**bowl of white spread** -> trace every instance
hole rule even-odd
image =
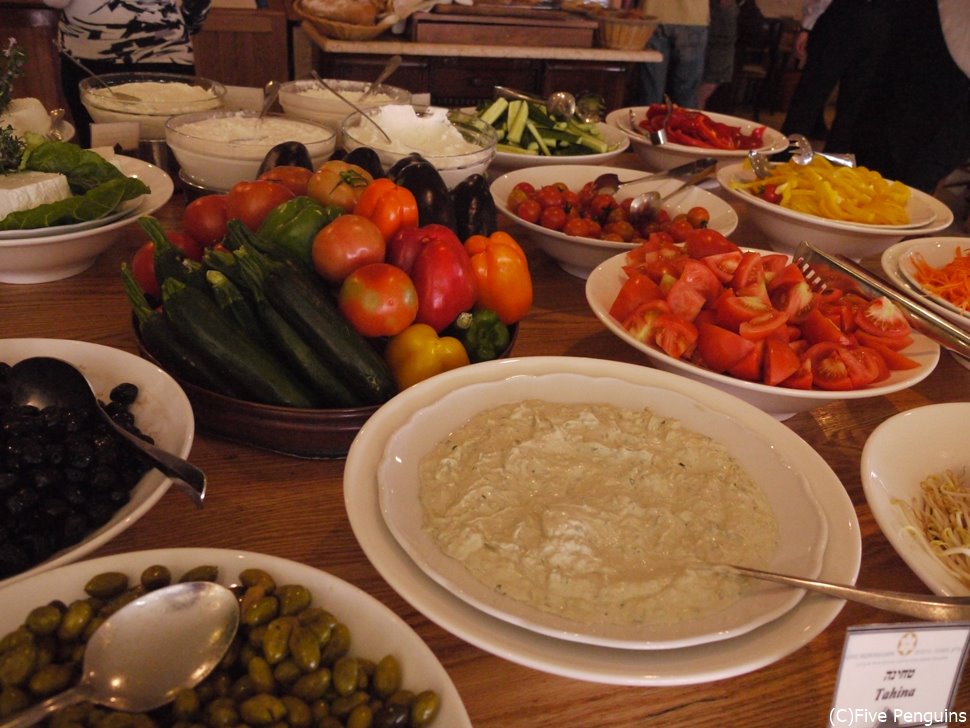
[[[436,168],[450,189],[472,174],[484,174],[495,155],[497,139],[496,132],[490,125],[473,115],[460,111],[437,107],[416,107],[411,105],[391,104],[360,112],[355,112],[344,119],[340,128],[341,145],[346,152],[362,146],[371,147],[377,152],[386,171],[401,159],[413,153],[419,153]]]
[[[331,126],[336,130],[343,119],[356,110],[329,89],[314,80],[303,79],[284,83],[280,88],[279,101],[285,114],[298,118],[314,120]],[[361,99],[371,83],[362,81],[327,79],[327,84],[359,109],[368,109],[390,104],[411,104],[411,92],[405,89],[385,84],[378,85],[366,98]]]
[[[82,102],[95,123],[127,122],[134,121],[140,123],[140,138],[144,140],[161,140],[165,138],[165,122],[174,115],[220,108],[227,91],[223,84],[206,78],[188,75],[142,72],[104,74],[98,77],[100,82],[87,78],[81,81],[79,87]]]
[[[165,125],[165,139],[189,181],[206,188],[219,191],[229,190],[236,182],[255,179],[262,161],[269,150],[283,142],[298,142],[306,146],[315,167],[322,165],[333,153],[336,143],[336,133],[327,126],[308,120],[291,118],[284,115],[272,114],[259,118],[258,112],[250,110],[235,111],[218,110],[174,116]]]

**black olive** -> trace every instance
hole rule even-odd
[[[122,383],[113,388],[108,396],[112,402],[117,402],[127,407],[131,406],[136,401],[138,394],[138,387],[131,383]]]

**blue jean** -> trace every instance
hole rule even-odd
[[[635,106],[661,102],[666,92],[675,104],[690,108],[697,108],[697,89],[701,82],[704,68],[708,30],[706,26],[663,24],[658,26],[647,46],[648,49],[659,51],[663,54],[663,60],[656,63],[639,63],[638,97]]]

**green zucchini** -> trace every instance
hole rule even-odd
[[[381,404],[396,393],[396,386],[388,365],[372,345],[354,329],[340,312],[330,295],[310,273],[288,262],[274,261],[248,247],[244,246],[234,253],[246,270],[258,280],[269,302],[326,362],[338,370],[351,389],[366,404]]]
[[[139,224],[148,236],[153,244],[153,255],[155,275],[159,285],[167,278],[174,278],[203,291],[207,288],[203,267],[196,261],[186,259],[183,253],[168,238],[164,230],[155,218],[148,216],[143,216],[138,219]]]
[[[214,299],[221,310],[228,314],[245,333],[255,342],[266,347],[268,343],[266,334],[249,303],[243,296],[238,287],[223,273],[215,269],[211,269],[206,272],[206,276],[213,294]]]
[[[176,333],[183,341],[190,342],[209,363],[239,388],[249,399],[262,403],[282,406],[307,408],[316,406],[316,399],[279,359],[251,341],[233,321],[225,315],[208,295],[173,278],[169,278],[162,283],[163,311]]]
[[[196,352],[179,340],[167,319],[160,313],[149,306],[130,269],[126,263],[122,263],[121,271],[124,289],[132,305],[142,342],[147,351],[170,373],[189,382],[224,395],[235,397],[240,393],[232,386],[199,356]]]

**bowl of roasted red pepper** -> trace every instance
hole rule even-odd
[[[666,108],[665,104],[653,104],[648,106],[627,107],[611,111],[606,118],[606,122],[624,132],[630,139],[633,149],[649,169],[666,170],[700,157],[714,157],[728,161],[736,161],[745,157],[750,149],[756,149],[769,154],[784,151],[789,147],[787,138],[779,132],[753,121],[719,113],[707,112],[674,106],[665,126]],[[665,127],[667,141],[663,144],[652,144],[649,134]]]
[[[260,179],[241,183],[224,195],[206,195],[187,205],[181,230],[166,230],[152,217],[139,220],[148,240],[122,272],[140,352],[171,373],[182,384],[192,403],[199,429],[223,438],[300,457],[343,458],[361,425],[386,401],[410,385],[454,368],[510,355],[519,324],[532,305],[532,282],[526,255],[512,236],[496,229],[496,212],[484,177],[473,175],[449,191],[432,165],[416,154],[384,176],[375,156],[359,151],[340,160],[330,160],[316,169],[287,164],[266,170]]]

